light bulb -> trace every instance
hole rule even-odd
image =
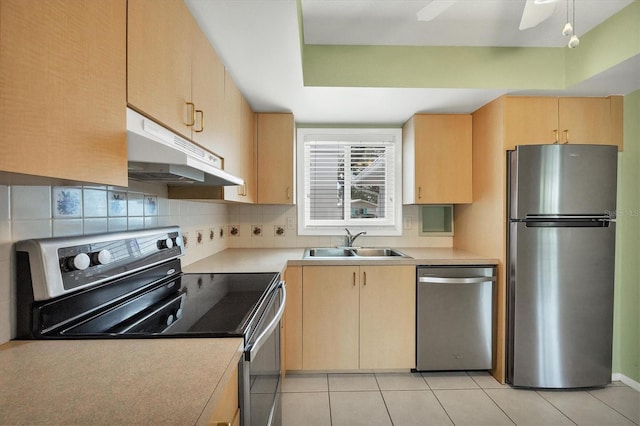
[[[580,41],[576,35],[572,35],[568,43],[568,47],[571,48],[576,48],[579,44]]]
[[[572,35],[573,31],[573,27],[572,27],[571,23],[567,22],[564,27],[562,31],[562,35],[565,36],[567,36]]]

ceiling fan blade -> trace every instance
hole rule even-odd
[[[521,30],[535,27],[550,17],[554,13],[557,3],[556,1],[546,2],[542,2],[534,0],[527,0],[523,12],[519,28]]]
[[[430,21],[434,19],[458,1],[456,0],[433,0],[423,8],[416,13],[418,21]]]

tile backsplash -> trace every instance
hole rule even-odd
[[[297,236],[297,210],[295,206],[261,205],[243,205],[176,200],[168,200],[166,186],[131,181],[128,188],[100,186],[58,187],[46,186],[0,186],[0,343],[6,342],[12,337],[15,314],[14,263],[12,252],[13,242],[25,239],[78,235],[176,225],[182,228],[187,250],[181,262],[186,265],[230,247],[236,248],[333,246],[343,244],[344,235],[328,236]],[[416,247],[452,247],[452,237],[421,237],[419,230],[419,210],[417,206],[403,206],[403,235],[391,237],[361,237],[359,244],[371,246]]]
[[[263,205],[229,205],[228,222],[229,247],[239,248],[278,247],[297,247],[334,246],[343,244],[345,234],[333,236],[297,236],[297,206]],[[451,247],[453,242],[452,236],[426,236],[420,235],[420,223],[419,206],[405,205],[403,209],[403,235],[385,237],[363,236],[358,239],[359,245],[374,246],[417,247]]]
[[[0,343],[8,341],[12,335],[15,299],[15,292],[13,287],[14,267],[12,248],[13,242],[25,239],[77,235],[139,229],[173,225],[179,225],[188,239],[188,247],[181,263],[187,265],[224,249],[228,246],[227,230],[228,206],[223,204],[176,200],[168,200],[166,186],[131,181],[128,188],[97,186],[62,187],[50,186],[0,186]]]

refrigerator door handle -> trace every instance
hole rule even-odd
[[[517,219],[512,222],[525,223],[525,227],[532,228],[557,227],[608,227],[612,220],[607,217],[564,217],[560,218],[556,217],[557,218],[535,218]]]

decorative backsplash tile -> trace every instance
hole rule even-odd
[[[108,191],[108,215],[112,217],[118,217],[127,216],[127,193],[123,191]]]
[[[229,235],[237,237],[238,236],[240,236],[240,229],[239,225],[229,225]]]
[[[252,236],[256,237],[261,236],[262,236],[262,232],[263,228],[262,225],[252,225]]]
[[[283,225],[274,225],[274,236],[284,236],[286,235],[285,226]]]
[[[52,194],[53,194],[52,199],[53,204],[52,206],[53,218],[78,218],[82,217],[82,188],[64,187],[53,187]]]
[[[144,215],[146,216],[150,216],[157,215],[158,213],[158,201],[157,196],[144,195]]]

